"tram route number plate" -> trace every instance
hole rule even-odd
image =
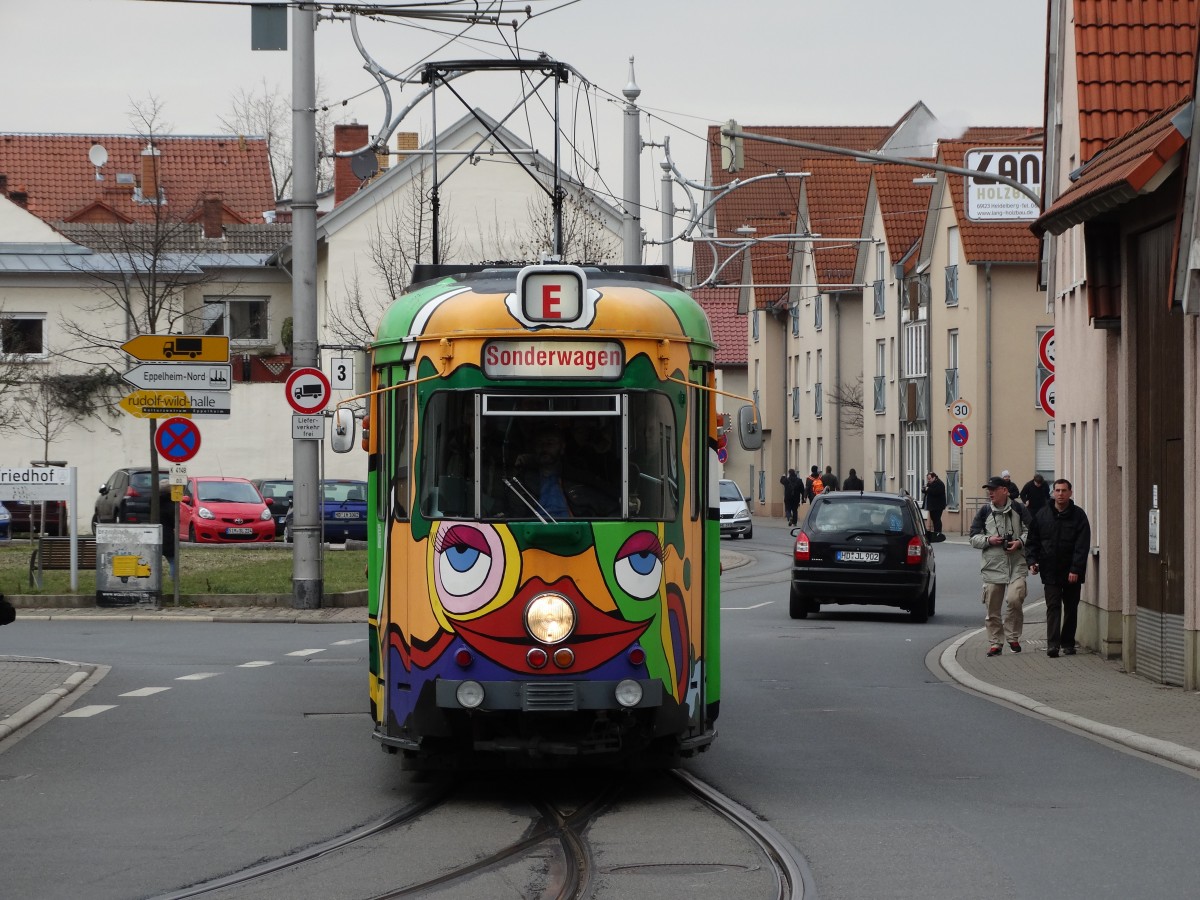
[[[837,551],[837,560],[844,562],[880,562],[880,553],[869,551]]]

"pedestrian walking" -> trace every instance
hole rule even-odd
[[[861,492],[865,489],[864,482],[858,476],[854,468],[850,468],[849,473],[842,485],[842,491],[857,491]]]
[[[798,518],[798,508],[805,490],[804,484],[799,477],[794,468],[790,468],[785,476],[781,476],[780,481],[784,488],[784,499],[785,513],[789,526],[796,526]]]
[[[831,490],[836,491],[840,489],[840,483],[837,475],[832,470],[831,466],[827,465],[825,469],[825,473],[822,478],[823,484],[826,490]]]
[[[1051,496],[1051,490],[1041,473],[1036,473],[1033,478],[1022,487],[1019,497],[1032,516],[1036,517],[1039,510],[1050,502]]]
[[[818,495],[824,491],[824,484],[818,466],[814,465],[811,468],[811,473],[805,482],[805,488],[808,499],[811,501]]]
[[[1013,500],[1019,500],[1019,489],[1015,482],[1012,480],[1010,471],[1006,469],[1001,472],[1000,478],[1004,481],[1009,493],[1009,497]]]
[[[982,601],[986,609],[985,621],[990,645],[987,655],[992,657],[1001,655],[1006,640],[1011,651],[1019,653],[1022,649],[1020,642],[1023,626],[1023,603],[1027,594],[1027,564],[1023,552],[1028,540],[1029,528],[1029,513],[1021,503],[1010,498],[1008,486],[1002,477],[994,476],[982,487],[988,492],[989,501],[978,510],[970,529],[970,543],[973,548],[981,550]]]
[[[947,505],[947,498],[945,485],[935,472],[928,472],[927,477],[927,483],[922,489],[924,500],[924,506],[929,515],[934,541],[945,540],[942,531],[942,515]]]
[[[1045,593],[1047,624],[1047,657],[1058,658],[1060,650],[1064,655],[1074,655],[1078,605],[1085,577],[1091,541],[1090,524],[1086,513],[1072,501],[1073,489],[1069,480],[1061,478],[1055,481],[1051,493],[1052,501],[1041,508],[1033,518],[1026,555],[1031,573],[1040,575]]]

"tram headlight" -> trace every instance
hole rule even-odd
[[[619,682],[615,690],[615,698],[619,705],[626,708],[631,708],[640,703],[643,697],[643,690],[641,685],[636,681],[630,679],[626,679]]]
[[[479,707],[482,703],[484,699],[484,690],[481,684],[475,681],[469,680],[460,683],[456,690],[456,698],[460,705],[468,709],[473,709]]]
[[[538,641],[548,644],[553,644],[563,641],[573,632],[576,622],[575,612],[569,601],[563,596],[553,593],[543,593],[534,598],[527,607],[525,613],[525,624],[530,634]]]

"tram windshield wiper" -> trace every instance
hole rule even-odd
[[[556,519],[544,508],[533,494],[515,477],[502,479],[504,484],[517,496],[542,523],[557,523]]]

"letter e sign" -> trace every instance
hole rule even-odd
[[[523,311],[526,318],[532,322],[563,323],[577,321],[581,315],[583,286],[575,271],[551,268],[526,270],[521,281],[521,295]]]

